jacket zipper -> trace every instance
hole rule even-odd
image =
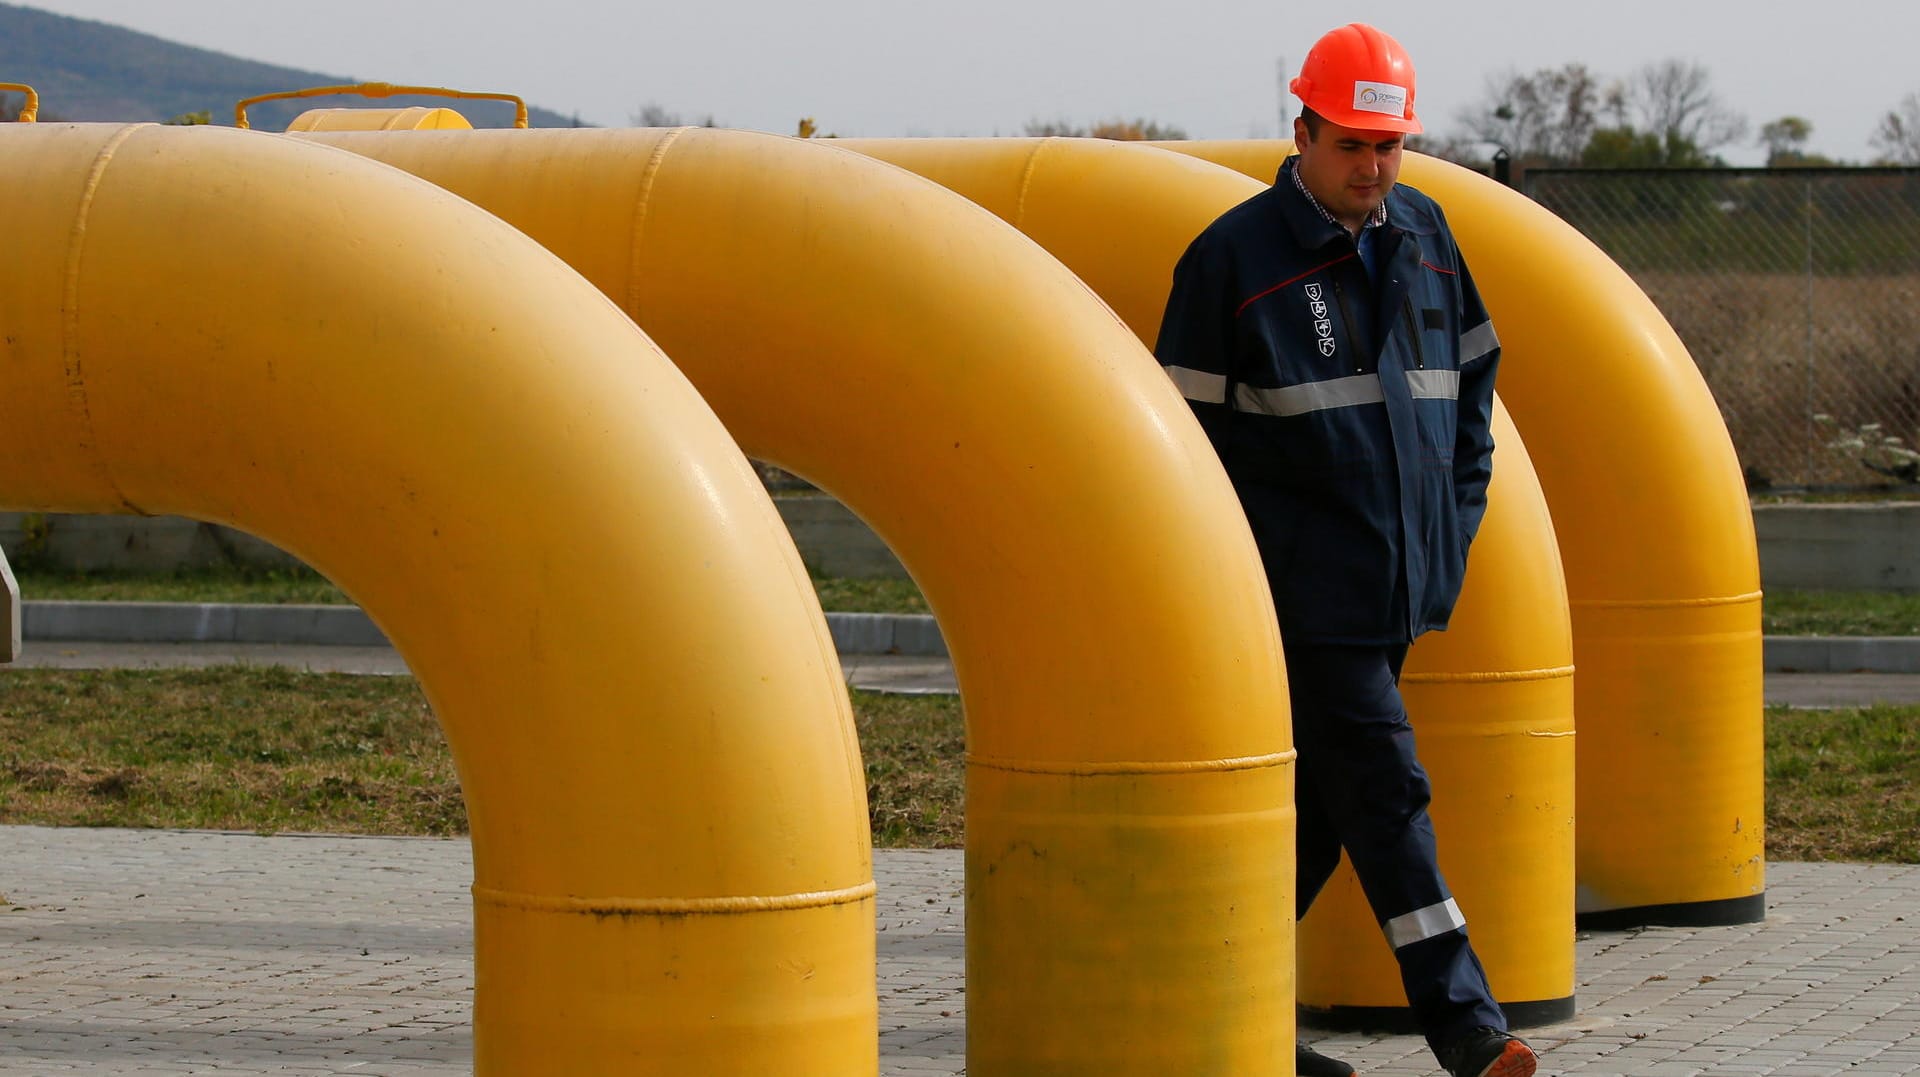
[[[1421,331],[1415,318],[1413,305],[1410,297],[1403,301],[1403,314],[1416,362],[1416,369],[1424,369],[1424,354],[1420,343]]]
[[[1336,276],[1331,281],[1336,301],[1348,339],[1349,346],[1355,353],[1356,363],[1355,374],[1365,373],[1365,367],[1357,364],[1365,359],[1366,353],[1360,348],[1355,329],[1355,324],[1348,307],[1344,292]]]

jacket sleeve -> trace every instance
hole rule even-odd
[[[1494,327],[1463,259],[1459,259],[1460,318],[1458,427],[1454,459],[1454,482],[1463,547],[1471,543],[1484,517],[1488,484],[1492,473],[1493,440],[1490,429],[1494,397],[1494,387],[1501,349]]]
[[[1216,247],[1204,233],[1189,246],[1175,267],[1171,289],[1154,351],[1165,372],[1185,396],[1218,454],[1222,452],[1231,411],[1227,397],[1230,387],[1235,314],[1230,272]]]

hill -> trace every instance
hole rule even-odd
[[[235,102],[256,94],[362,81],[351,77],[305,71],[256,62],[180,44],[105,23],[53,14],[29,7],[0,3],[0,81],[30,84],[40,95],[42,121],[162,121],[185,113],[208,111],[215,123],[231,125]],[[477,127],[507,127],[513,122],[510,103],[406,97],[371,103],[380,106],[445,104],[456,108]],[[292,118],[308,108],[358,104],[364,99],[341,97],[261,104],[249,110],[249,124],[260,130],[282,131]],[[543,127],[576,126],[574,120],[547,110],[529,107],[530,124]],[[22,99],[8,94],[7,112],[10,116]]]

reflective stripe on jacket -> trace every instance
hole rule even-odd
[[[1375,235],[1378,288],[1370,281],[1350,234],[1321,215],[1293,184],[1290,158],[1275,185],[1222,215],[1189,245],[1176,270],[1155,353],[1201,421],[1238,492],[1265,564],[1284,634],[1290,641],[1369,644],[1403,643],[1447,624],[1464,575],[1466,550],[1483,516],[1493,448],[1489,427],[1500,344],[1439,207],[1423,193],[1398,185],[1389,193],[1387,222]]]

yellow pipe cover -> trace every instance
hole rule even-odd
[[[1573,688],[1567,602],[1553,528],[1528,455],[1503,408],[1495,407],[1495,481],[1452,630],[1425,637],[1408,656],[1406,693],[1435,789],[1433,809],[1444,869],[1472,923],[1476,945],[1502,1002],[1550,1003],[1546,1013],[1570,1009],[1574,974],[1570,920],[1573,901]],[[835,144],[900,165],[963,194],[1024,231],[1075,271],[1149,344],[1157,335],[1175,262],[1195,235],[1218,215],[1262,188],[1244,176],[1192,159],[1106,140],[1057,139],[846,139]],[[1310,1009],[1406,1005],[1389,949],[1345,865],[1311,914],[1301,935],[1299,1000]]]
[[[0,456],[0,503],[13,510],[177,513],[248,529],[318,567],[367,608],[417,673],[453,748],[469,810],[476,873],[475,1065],[479,1073],[842,1074],[877,1071],[872,883],[861,763],[832,645],[799,559],[749,466],[684,378],[603,298],[519,233],[443,192],[350,155],[276,136],[205,127],[38,124],[0,128],[0,183],[10,196],[10,256],[0,268],[0,322],[9,328],[0,375],[0,426],[23,451]]]
[[[1537,430],[1531,449],[1558,528],[1573,616],[1583,748],[1579,755],[1578,909],[1588,915],[1624,910],[1622,923],[1655,921],[1746,922],[1764,916],[1763,687],[1759,571],[1750,504],[1727,429],[1698,370],[1667,321],[1631,278],[1577,231],[1519,193],[1448,162],[1409,153],[1402,176],[1444,204],[1506,347],[1500,385],[1522,431]],[[1270,182],[1292,144],[1278,141],[1158,143]]]
[[[1293,1029],[1291,749],[1273,609],[1252,541],[1223,472],[1184,403],[1129,331],[1055,260],[977,208],[911,175],[824,144],[730,131],[687,129],[313,135],[419,174],[501,215],[583,272],[667,347],[748,451],[816,481],[860,513],[900,556],[928,597],[952,652],[966,706],[969,753],[967,881],[969,1073],[1000,1074],[1290,1073]]]

